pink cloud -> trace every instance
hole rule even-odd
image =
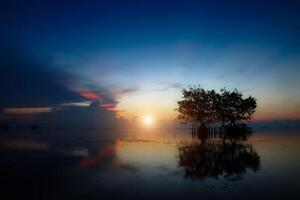
[[[86,91],[78,93],[81,94],[79,95],[87,99],[92,100],[100,100],[101,98],[101,96],[100,96],[94,92],[90,91]]]
[[[114,110],[116,108],[116,104],[110,103],[102,103],[100,106],[100,107],[105,109],[108,110]]]

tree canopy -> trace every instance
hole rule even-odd
[[[219,93],[214,90],[206,90],[198,86],[194,86],[182,90],[182,100],[177,102],[178,106],[177,110],[179,113],[177,119],[180,123],[187,124],[198,124],[201,126],[217,123],[221,123],[223,125],[233,125],[239,122],[251,120],[252,116],[254,113],[257,105],[256,103],[256,99],[250,96],[246,98],[244,98],[241,92],[236,89],[230,91],[225,88],[221,89]]]

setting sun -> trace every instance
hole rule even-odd
[[[152,116],[145,116],[144,120],[144,124],[148,126],[151,126],[153,124],[153,120]]]

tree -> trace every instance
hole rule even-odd
[[[231,92],[225,89],[225,88],[220,90],[221,94],[219,95],[219,99],[216,112],[217,112],[219,122],[221,122],[223,126],[224,125],[226,124],[230,125],[234,125],[238,122],[246,121],[251,120],[252,116],[254,113],[257,105],[256,103],[256,99],[250,96],[249,97],[244,99],[242,93],[235,89]]]
[[[178,103],[178,107],[177,111],[179,112],[177,119],[180,123],[187,124],[199,124],[200,126],[204,126],[207,124],[213,123],[216,119],[217,116],[215,110],[216,110],[214,101],[217,95],[214,90],[211,90],[207,91],[202,88],[199,85],[198,87],[194,86],[195,87],[190,87],[187,89],[183,89],[182,92],[183,96],[183,100],[176,102]]]
[[[215,123],[220,123],[224,126],[225,125],[234,125],[239,122],[250,120],[252,116],[255,111],[256,105],[256,99],[250,96],[244,99],[242,93],[236,89],[231,92],[225,89],[226,88],[220,90],[220,93],[217,93],[213,90],[205,90],[199,86],[194,86],[187,89],[182,89],[182,100],[178,101],[178,106],[177,110],[179,113],[177,119],[180,123],[187,124],[199,124],[200,126],[204,126]]]

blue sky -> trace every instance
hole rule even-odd
[[[29,104],[16,102],[14,106],[2,103],[3,107],[56,107],[66,103],[100,99],[84,99],[81,92],[92,92],[101,96],[102,103],[115,110],[122,111],[125,117],[132,118],[150,113],[161,119],[165,118],[170,119],[175,115],[176,100],[180,99],[180,89],[189,85],[199,84],[207,89],[236,88],[257,98],[259,103],[256,119],[300,119],[300,92],[298,88],[300,71],[300,56],[299,45],[300,25],[299,2],[295,1],[167,1],[153,1],[12,1],[1,4],[1,41],[5,44],[1,56],[10,57],[13,61],[22,60],[22,64],[13,64],[26,83],[30,76],[23,72],[24,68],[31,70],[40,78],[39,82],[44,82],[44,73],[51,77],[51,82],[62,90],[59,95],[55,93],[56,89],[40,88],[41,92],[47,90],[47,103],[34,104],[33,102],[41,102],[36,95],[27,95]],[[21,91],[12,80],[2,80],[1,85],[3,91]],[[22,99],[22,96],[10,94],[5,99]],[[10,61],[2,61],[1,67],[5,68]],[[31,94],[30,84],[37,85],[31,82],[26,90]],[[7,56],[7,48],[11,49],[11,55]],[[14,76],[12,71],[8,76]]]

